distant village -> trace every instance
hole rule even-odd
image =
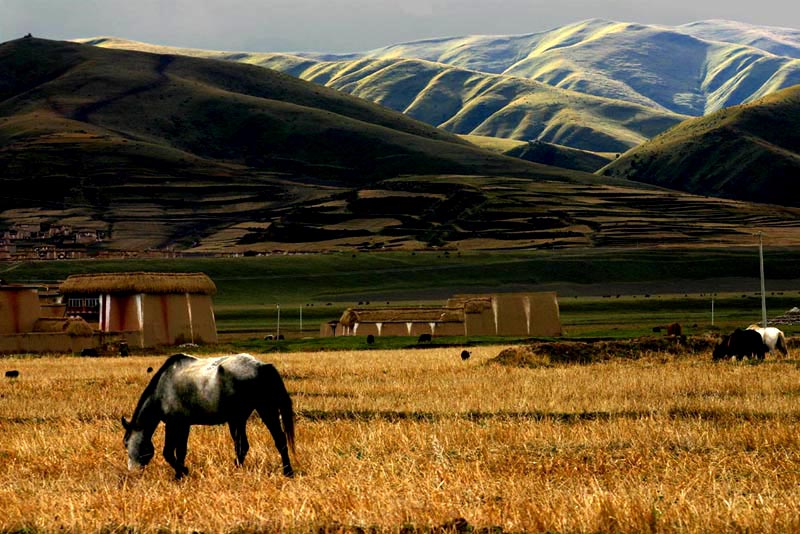
[[[223,257],[257,256],[277,254],[286,255],[293,255],[301,253],[278,250],[266,252],[247,251],[243,252],[196,252],[176,250],[171,247],[163,249],[151,249],[135,251],[100,247],[111,238],[106,230],[76,228],[70,225],[46,223],[37,224],[29,223],[16,223],[5,229],[0,228],[0,261],[64,260],[89,258],[108,259],[140,258]]]
[[[15,224],[4,230],[0,230],[0,260],[32,260],[55,259],[74,259],[86,257],[90,247],[102,242],[106,237],[106,230],[91,230],[75,228],[69,225],[44,223],[40,224],[27,224]]]

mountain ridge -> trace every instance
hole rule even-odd
[[[182,50],[195,57],[228,58],[280,71],[375,102],[453,133],[535,140],[591,151],[621,152],[638,144],[687,117],[665,111],[655,111],[645,106],[553,88],[540,82],[505,76],[487,74],[424,60],[408,59],[376,59],[364,58],[339,62],[320,62],[303,57],[274,53],[241,55],[233,53]],[[181,50],[110,38],[96,38],[86,42],[114,48],[167,51],[177,53]]]
[[[163,47],[106,37],[80,40],[98,46],[178,53],[260,65],[338,89],[387,106],[454,133],[536,140],[588,150],[623,152],[690,116],[700,116],[726,107],[755,100],[777,90],[800,83],[800,58],[776,55],[774,51],[800,49],[800,31],[720,21],[702,21],[674,27],[591,19],[544,31],[517,35],[479,35],[424,39],[351,54],[222,52]],[[637,113],[650,116],[648,129],[618,118]],[[598,116],[593,111],[614,102],[615,113]]]

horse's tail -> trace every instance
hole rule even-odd
[[[779,330],[778,337],[776,343],[776,347],[779,351],[785,358],[789,356],[788,350],[788,346],[783,332]]]
[[[281,376],[273,365],[267,365],[265,368],[267,372],[269,391],[273,392],[275,401],[281,420],[284,434],[287,440],[287,444],[293,455],[295,455],[295,414],[292,401]]]

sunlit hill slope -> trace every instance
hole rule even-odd
[[[629,152],[610,164],[601,171],[605,175],[627,178],[702,194],[787,205],[800,206],[800,85],[770,95],[754,102],[722,110],[708,116],[687,121]]]
[[[552,87],[544,83],[517,77],[492,74],[426,60],[389,57],[370,57],[327,61],[284,54],[228,53],[157,46],[114,38],[96,38],[84,41],[97,46],[233,60],[280,71],[377,103],[453,133],[541,141],[594,151],[621,152],[641,143],[687,117],[664,109]]]

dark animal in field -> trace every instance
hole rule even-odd
[[[470,352],[466,350],[462,350],[461,354],[461,358],[462,360],[466,360],[470,358],[471,354]]]
[[[128,344],[124,342],[120,342],[118,347],[120,356],[124,357],[129,356],[129,348]]]
[[[675,322],[667,326],[667,335],[669,336],[680,337],[682,334],[682,328],[679,323]]]
[[[189,473],[185,465],[188,438],[191,425],[212,425],[227,424],[234,443],[237,466],[243,463],[249,449],[245,423],[255,410],[269,430],[281,457],[284,476],[294,476],[288,451],[294,453],[295,417],[291,400],[281,376],[273,365],[261,362],[247,353],[208,359],[201,359],[178,353],[168,358],[152,378],[140,397],[130,423],[123,416],[121,420],[125,430],[124,445],[127,451],[129,469],[144,468],[154,456],[152,437],[159,423],[163,421],[165,425],[163,456],[175,472],[176,480]]]
[[[86,348],[81,351],[80,355],[83,357],[98,357],[99,355],[97,349],[91,348]]]
[[[272,341],[274,338],[274,336],[272,335],[267,335],[262,339]]]
[[[366,340],[367,344],[371,344],[370,345],[374,344],[375,340],[374,335],[371,334],[367,336]]]
[[[755,324],[748,326],[748,330],[752,330],[758,332],[762,337],[763,342],[768,348],[770,353],[776,350],[783,356],[788,357],[789,356],[788,349],[784,333],[779,329],[775,327],[769,327],[763,328]]]
[[[153,368],[152,367],[148,367],[146,371],[148,374],[153,372]]]
[[[723,337],[721,343],[713,350],[713,361],[735,357],[738,361],[745,357],[751,358],[755,356],[758,360],[763,360],[768,348],[763,342],[759,333],[752,330],[737,329],[729,335]]]
[[[20,374],[18,370],[10,370],[5,372],[5,377],[10,378],[18,378]]]
[[[423,333],[425,334],[421,334],[418,338],[418,343],[430,343],[432,340],[432,335],[427,333]]]

